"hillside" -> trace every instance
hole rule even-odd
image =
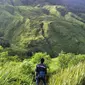
[[[36,64],[40,62],[40,58],[44,57],[43,58],[45,59],[45,63],[47,67],[48,74],[47,75],[47,79],[46,81],[48,85],[85,85],[85,54],[83,55],[81,54],[77,55],[70,53],[61,53],[55,58],[50,58],[50,56],[48,54],[44,53],[36,53],[30,58],[22,60],[20,59],[22,58],[18,58],[20,57],[16,55],[14,56],[10,56],[8,55],[8,51],[4,51],[4,48],[0,46],[0,84],[3,85],[36,85],[35,78],[35,70]]]
[[[40,63],[40,59],[43,58],[45,59],[44,65],[45,64],[47,68],[46,83],[49,85],[85,85],[85,4],[85,0],[0,0],[0,85],[36,85],[35,78],[35,69],[37,64]]]
[[[15,6],[20,6],[27,5],[25,6],[29,5],[33,5],[31,6],[40,5],[41,6],[46,5],[50,5],[48,4],[53,5],[63,5],[67,7],[68,9],[70,6],[71,9],[76,8],[78,10],[79,9],[80,11],[80,9],[84,11],[85,13],[85,4],[84,6],[85,0],[0,0],[0,4],[7,5],[7,4]]]
[[[85,0],[7,0],[5,2],[7,1],[7,3],[12,5],[15,6],[20,6],[24,5],[28,6],[29,5],[33,6],[40,5],[38,6],[50,5],[63,5],[64,6],[69,10],[73,12],[78,12],[76,13],[81,12],[85,13],[85,3],[84,5],[85,1]]]
[[[37,52],[46,52],[54,57],[55,56],[63,50],[65,52],[81,53],[85,53],[85,24],[85,14],[80,12],[79,14],[73,13],[66,9],[65,7],[56,5],[46,5],[42,7],[38,6],[33,7],[31,6],[18,6],[0,5],[0,32],[1,36],[0,37],[5,40],[9,42],[12,50],[13,50],[16,52],[20,51],[24,53],[29,56],[31,54]],[[44,24],[42,30],[42,27],[40,25],[42,23]]]

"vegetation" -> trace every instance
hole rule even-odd
[[[85,76],[84,72],[85,74],[85,63],[79,63],[79,64],[75,66],[69,67],[66,69],[62,69],[58,74],[56,71],[56,75],[52,75],[49,81],[49,85],[53,85],[51,84],[56,85],[84,85],[85,83],[85,79],[84,81]]]
[[[35,71],[36,64],[40,62],[40,58],[45,58],[45,64],[47,65],[48,75],[47,75],[49,80],[47,81],[48,85],[64,85],[62,84],[69,85],[84,85],[85,81],[84,82],[85,74],[85,55],[80,55],[82,54],[76,55],[71,53],[67,53],[61,52],[57,58],[55,58],[51,59],[50,56],[45,53],[36,53],[30,58],[22,60],[19,56],[15,55],[16,56],[9,56],[8,54],[9,52],[5,50],[4,49],[1,45],[0,48],[0,84],[3,85],[12,85],[10,84],[15,85],[15,84],[18,85],[35,85],[34,79],[35,81],[35,75],[34,71]]]
[[[0,35],[1,40],[0,41],[0,45],[4,46],[5,47],[10,47],[11,50],[17,54],[21,56],[20,54],[24,54],[28,56],[32,55],[33,53],[40,52],[46,52],[52,56],[53,57],[54,57],[63,50],[63,51],[69,53],[67,52],[77,53],[75,54],[81,53],[85,53],[85,41],[84,36],[85,38],[85,32],[84,15],[85,14],[81,13],[80,16],[75,13],[73,13],[67,10],[65,7],[56,5],[46,5],[42,7],[36,6],[18,6],[4,5],[0,5]],[[40,27],[40,23],[44,22],[43,31]],[[20,52],[22,53],[17,53]]]
[[[65,2],[54,0],[0,0],[0,85],[35,85],[35,68],[37,63],[40,63],[40,60],[42,57],[45,58],[45,63],[47,67],[48,74],[47,75],[47,81],[48,85],[85,85],[85,11],[84,0],[83,2],[78,0],[65,0]],[[75,2],[77,2],[75,7],[74,1]],[[40,25],[43,24],[43,26]]]

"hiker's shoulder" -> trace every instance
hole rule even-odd
[[[39,67],[40,65],[41,64],[37,64],[36,67]]]
[[[46,65],[44,64],[37,64],[36,67],[42,67],[42,66],[46,67]]]
[[[41,64],[41,67],[46,68],[47,68],[45,64]]]
[[[46,64],[43,64],[43,66],[47,67]]]

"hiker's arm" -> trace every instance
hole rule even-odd
[[[38,74],[38,67],[36,66],[35,72],[35,76],[39,75]]]
[[[45,70],[46,75],[47,73],[47,66],[45,66],[46,67]]]
[[[45,71],[47,75],[47,67]]]

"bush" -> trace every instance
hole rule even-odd
[[[80,62],[84,62],[85,60],[85,55],[82,54],[76,55],[72,53],[66,53],[68,54],[62,53],[60,53],[58,57],[57,62],[59,67],[64,69],[65,68],[70,67],[76,65]]]
[[[1,45],[0,47],[0,51],[3,51],[3,47]]]
[[[70,68],[72,65],[76,65],[80,62],[85,62],[85,55],[81,54],[77,55],[75,55],[70,61],[68,65]]]
[[[75,55],[71,53],[64,54],[66,53],[60,53],[58,57],[58,63],[59,67],[63,68],[67,68],[69,63],[74,56],[75,58]]]
[[[24,60],[21,65],[21,72],[28,75],[28,74],[32,73],[32,64],[30,63],[26,60]]]
[[[35,54],[32,56],[32,57],[31,61],[35,64],[40,63],[40,59],[43,58],[45,59],[45,64],[49,64],[51,60],[50,56],[45,53],[40,52]]]
[[[73,65],[70,69],[69,67],[66,69],[62,69],[59,73],[55,73],[57,74],[51,76],[49,80],[49,85],[84,85],[85,83],[84,78],[85,80],[85,62],[83,63],[79,63],[78,65],[74,66]],[[84,82],[84,84],[81,83]]]
[[[28,67],[28,65],[26,66],[25,63],[21,63],[21,62],[14,62],[14,61],[13,62],[8,62],[8,63],[4,64],[4,67],[2,69],[0,69],[0,75],[1,77],[0,77],[0,83],[1,85],[32,85],[32,79],[33,79],[31,74],[30,74],[31,72],[30,72],[30,68],[25,68]],[[25,66],[25,67],[24,67]],[[28,70],[29,70],[29,71]],[[30,73],[29,73],[30,72]]]

